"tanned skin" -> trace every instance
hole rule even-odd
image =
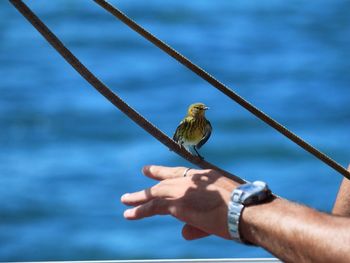
[[[256,245],[264,248],[284,262],[350,262],[350,181],[344,179],[337,197],[332,214],[323,213],[308,207],[280,198],[276,198],[269,202],[244,208],[240,223],[240,233],[244,239]],[[239,184],[227,178],[212,170],[189,170],[186,177],[182,177],[186,167],[178,167],[146,166],[143,170],[145,175],[160,182],[150,188],[122,196],[122,202],[133,207],[124,211],[124,218],[133,220],[156,215],[170,214],[185,223],[182,232],[183,237],[188,240],[202,238],[212,234],[223,238],[230,239],[227,226],[227,208],[231,193]]]

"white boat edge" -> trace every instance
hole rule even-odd
[[[159,259],[137,260],[103,260],[81,261],[35,261],[17,262],[20,263],[43,263],[47,262],[52,263],[154,263],[152,262],[159,263],[195,263],[199,262],[210,263],[231,263],[229,262],[236,263],[268,263],[272,262],[274,263],[283,262],[275,258],[224,258],[222,259]],[[13,263],[18,263],[16,262],[10,262]]]

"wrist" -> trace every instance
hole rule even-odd
[[[277,205],[281,199],[280,199],[273,196],[264,203],[248,206],[244,208],[241,214],[240,223],[240,228],[239,228],[242,239],[250,243],[258,246],[262,246],[261,242],[264,237],[266,233],[262,233],[261,226],[271,221],[269,217],[272,213],[269,212],[273,207]]]

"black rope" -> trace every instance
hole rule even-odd
[[[230,173],[196,156],[191,155],[191,154],[161,131],[126,103],[103,83],[78,60],[69,49],[64,46],[64,45],[50,30],[21,0],[9,0],[15,7],[42,35],[56,50],[78,73],[90,83],[93,87],[131,119],[154,137],[170,149],[178,154],[190,162],[204,169],[215,169],[223,175],[240,183],[244,183],[246,181],[237,176]]]
[[[118,9],[106,1],[104,0],[93,0],[106,10],[142,36],[162,50],[212,85],[237,103],[246,109],[258,118],[282,134],[326,164],[350,180],[350,172],[345,169],[345,168],[329,157],[302,139],[253,105],[232,90],[209,74],[204,70],[192,62],[184,56],[143,28]]]

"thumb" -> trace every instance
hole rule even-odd
[[[188,224],[183,225],[182,234],[184,238],[184,239],[189,240],[193,240],[203,238],[208,236],[211,235],[195,227]]]

